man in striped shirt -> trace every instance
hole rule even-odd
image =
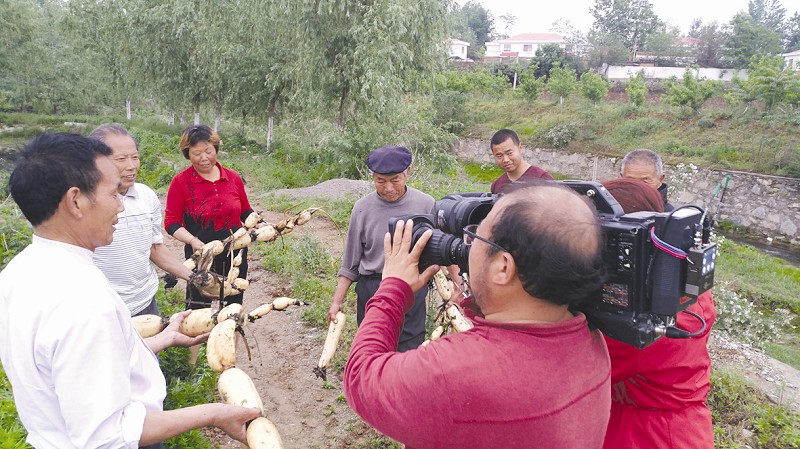
[[[119,170],[120,178],[118,193],[125,209],[118,216],[118,221],[111,245],[96,248],[93,258],[96,266],[100,269],[123,300],[133,316],[159,313],[155,298],[159,283],[155,265],[179,278],[187,280],[191,272],[176,255],[170,252],[163,243],[161,204],[155,192],[146,185],[135,182],[140,165],[137,143],[131,134],[119,124],[104,124],[93,130],[89,136],[105,143],[112,151],[111,159]]]

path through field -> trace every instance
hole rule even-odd
[[[320,356],[325,330],[308,326],[302,319],[302,308],[294,305],[285,311],[272,312],[263,318],[247,325],[246,338],[251,354],[250,360],[241,338],[237,350],[237,365],[251,377],[265,404],[265,415],[275,424],[281,435],[285,449],[361,448],[377,447],[370,444],[380,436],[353,412],[344,401],[340,373],[328,373],[328,381],[334,388],[323,389],[323,381],[315,376],[312,371]],[[260,267],[260,262],[251,250],[248,278],[251,284],[244,296],[244,308],[248,311],[279,296],[290,296],[287,286],[282,284],[276,275]],[[330,220],[317,214],[310,223],[296,228],[294,232],[300,235],[311,233],[327,247],[336,258],[341,255],[343,237]],[[219,447],[226,449],[239,448],[240,444],[223,434],[216,433],[211,436]],[[268,222],[276,222],[283,218],[282,214],[266,211],[261,214]],[[165,241],[173,252],[182,255],[182,248],[174,239],[167,237]],[[348,347],[341,347],[340,351],[348,351]],[[331,298],[321,298],[327,302]],[[260,211],[258,204],[253,206]]]

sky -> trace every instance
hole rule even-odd
[[[517,17],[516,24],[506,30],[509,35],[534,32],[548,32],[553,22],[560,18],[567,19],[577,28],[584,32],[588,31],[594,21],[589,9],[595,4],[594,0],[566,0],[544,1],[520,0],[476,0],[492,13],[495,20],[495,30],[500,33],[504,33],[505,24],[499,16],[510,13]],[[705,23],[716,20],[721,24],[727,23],[738,12],[747,10],[748,0],[651,0],[655,12],[661,20],[680,28],[682,34],[686,34],[693,19],[700,17]],[[782,0],[782,4],[787,11],[787,18],[792,16],[798,9],[798,0]],[[467,0],[457,0],[458,5],[463,5]]]

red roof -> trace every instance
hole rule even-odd
[[[500,57],[514,57],[518,56],[518,53],[520,52],[502,52],[500,55]]]

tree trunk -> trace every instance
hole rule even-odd
[[[176,112],[172,111],[169,113],[168,124],[169,126],[173,126],[175,123],[175,113]]]
[[[185,126],[185,111],[182,110],[180,116],[180,124],[182,127]]]
[[[346,101],[349,91],[349,83],[345,82],[344,86],[343,86],[340,98],[339,111],[339,115],[337,121],[337,125],[340,129],[344,127],[345,115]]]
[[[197,99],[194,103],[194,125],[200,125],[200,103]]]
[[[126,117],[129,122],[132,119],[131,104],[131,99],[130,95],[126,95],[126,102],[125,100],[126,106]]]
[[[270,150],[272,145],[274,125],[274,120],[276,109],[275,103],[273,100],[270,104],[268,114],[268,123],[266,140],[267,150]]]
[[[219,132],[220,125],[221,121],[222,109],[222,101],[218,100],[219,101],[215,101],[215,113],[214,130],[215,132]]]

